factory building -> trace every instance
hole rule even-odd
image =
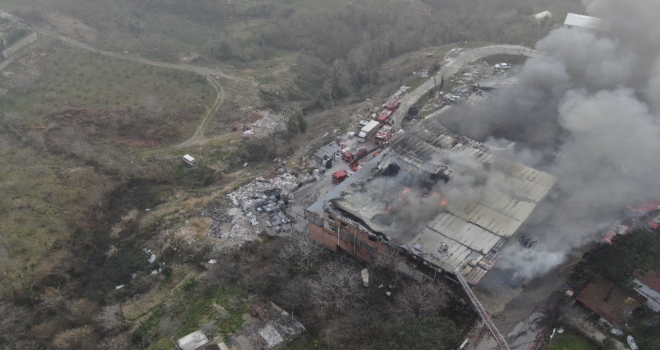
[[[409,263],[405,268],[418,278],[421,273],[433,279],[438,273],[451,272],[452,268],[446,257],[438,252],[441,245],[446,243],[451,261],[470,284],[475,286],[500,257],[503,247],[516,239],[511,239],[541,200],[546,196],[558,180],[554,176],[492,154],[484,144],[450,133],[435,117],[423,121],[395,138],[389,151],[381,153],[357,172],[306,209],[310,238],[336,252],[342,251],[368,261],[378,256],[404,256]],[[465,197],[461,197],[460,190],[470,191]]]

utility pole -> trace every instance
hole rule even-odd
[[[456,277],[459,281],[462,287],[468,296],[474,307],[484,322],[502,350],[510,350],[508,344],[494,324],[489,314],[485,310],[471,289],[467,282],[462,276],[459,270],[452,262],[448,253],[448,245],[443,243],[437,251],[446,256],[449,263],[453,270]]]

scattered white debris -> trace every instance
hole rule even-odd
[[[155,262],[156,258],[156,255],[154,254],[152,254],[148,260],[148,261],[150,264],[154,262]]]
[[[369,276],[368,269],[366,268],[362,270],[361,271],[361,276],[363,281],[363,285],[366,287],[370,286],[369,285]]]
[[[386,294],[388,297],[391,296],[391,292],[387,291]]]
[[[208,261],[208,264],[217,264],[217,260],[216,259],[212,259]]]
[[[241,245],[256,238],[264,229],[269,228],[271,232],[280,233],[291,229],[291,221],[282,211],[286,206],[286,201],[293,201],[293,196],[291,192],[299,187],[300,180],[295,175],[284,173],[269,179],[260,177],[228,194],[227,198],[232,202],[230,208],[218,208],[212,213],[205,214],[213,219],[214,223],[209,235],[225,240],[224,244],[233,245]],[[258,219],[258,215],[264,215],[262,220]],[[284,172],[283,166],[280,171]]]
[[[151,273],[151,275],[155,275],[158,274],[159,271],[157,270],[152,270]]]
[[[244,132],[245,136],[246,135],[268,136],[270,133],[286,129],[285,117],[283,115],[275,114],[272,111],[267,110],[263,111],[255,111],[263,117],[252,124],[251,133]]]
[[[121,289],[126,285],[123,284],[121,285],[119,285],[114,288],[117,290]]]

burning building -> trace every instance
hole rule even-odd
[[[483,144],[449,132],[435,117],[423,121],[395,138],[389,152],[384,152],[365,165],[362,169],[322,197],[306,210],[309,223],[309,237],[334,251],[342,251],[369,261],[379,255],[403,254],[420,268],[414,274],[452,271],[451,265],[438,250],[442,244],[447,244],[449,257],[469,283],[476,284],[497,260],[502,249],[557,181],[554,176],[495,155]]]

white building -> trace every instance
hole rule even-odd
[[[600,18],[583,15],[575,14],[569,12],[564,22],[564,28],[579,28],[591,30],[602,31],[608,31],[610,27],[609,21]]]
[[[177,341],[177,345],[180,350],[196,350],[201,348],[208,344],[208,340],[206,336],[200,331],[196,331],[187,335]]]

